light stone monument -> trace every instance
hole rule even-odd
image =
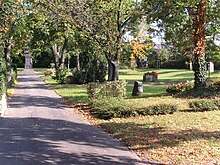
[[[209,62],[208,65],[208,71],[211,73],[215,72],[214,71],[214,63],[213,62]]]
[[[25,69],[32,69],[32,60],[31,56],[29,52],[29,50],[25,50],[24,54],[25,52]]]

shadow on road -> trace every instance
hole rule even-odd
[[[0,161],[5,165],[19,164],[26,165],[34,164],[35,165],[46,165],[50,164],[57,165],[70,165],[68,164],[77,165],[92,164],[115,165],[129,164],[133,165],[141,163],[138,159],[131,159],[130,157],[122,156],[115,156],[108,152],[104,153],[102,149],[106,149],[107,152],[112,146],[112,141],[107,138],[107,136],[100,136],[100,131],[94,131],[90,125],[59,120],[53,120],[41,118],[5,118],[0,120],[0,137],[1,141],[0,150]],[[121,152],[125,151],[125,148],[121,146],[119,142],[114,142],[114,148]],[[96,147],[94,151],[92,147]]]

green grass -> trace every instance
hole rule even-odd
[[[58,86],[59,85],[57,81],[49,76],[47,77],[42,74],[40,74],[40,76],[48,85],[53,86]]]
[[[63,86],[53,88],[56,92],[66,100],[67,100],[68,103],[75,104],[88,103],[89,100],[86,88],[85,86],[71,85],[72,86],[66,85],[61,85]]]
[[[181,112],[175,113],[171,115],[151,116],[141,117],[135,117],[124,119],[113,119],[110,121],[100,121],[100,125],[104,128],[108,130],[117,138],[121,139],[127,145],[136,152],[143,158],[153,161],[161,162],[165,164],[206,164],[211,161],[219,160],[220,152],[220,130],[219,132],[220,124],[220,111],[212,111],[214,112],[192,113],[185,113]]]
[[[183,70],[173,69],[158,69],[160,70],[154,69],[156,70],[150,69],[139,69],[135,70],[121,70],[119,71],[119,75],[120,79],[122,79],[128,81],[128,83],[132,84],[135,81],[142,81],[144,73],[154,71],[158,72],[158,78],[157,82],[164,82],[169,83],[176,82],[180,82],[189,80],[189,81],[194,79],[194,75],[193,71],[186,70],[182,69]]]
[[[37,72],[44,72],[50,68],[32,68]]]
[[[163,85],[154,85],[156,86],[151,85],[149,86],[144,86],[144,91],[141,97],[143,97],[144,99],[144,97],[159,96],[165,94],[166,94],[166,87]],[[133,86],[127,86],[126,89],[127,97],[129,97],[130,99],[133,90]]]
[[[19,72],[24,70],[24,68],[17,68],[17,72],[18,70]]]
[[[136,81],[142,81],[144,73],[149,72],[155,71],[158,72],[158,79],[156,82],[174,83],[177,82],[184,82],[188,80],[190,80],[188,81],[194,80],[194,72],[189,70],[183,69],[143,69],[131,70],[127,69],[129,70],[120,70],[119,73],[119,78],[125,80],[130,84],[133,84],[135,80]],[[216,71],[213,73],[211,73],[210,77],[220,77],[220,71]],[[208,73],[207,76],[208,78]]]

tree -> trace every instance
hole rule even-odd
[[[206,41],[207,31],[212,34],[216,34],[219,33],[220,17],[220,11],[215,9],[220,5],[218,0],[197,0],[193,1],[173,0],[166,0],[164,1],[160,0],[156,1],[150,0],[143,0],[142,3],[144,7],[149,20],[153,22],[157,22],[158,26],[165,32],[165,39],[169,39],[173,35],[174,37],[179,36],[169,41],[175,46],[178,45],[178,42],[185,42],[187,38],[189,43],[187,47],[192,47],[194,55],[194,62],[195,84],[195,88],[200,88],[204,86],[206,81],[206,68],[205,55]]]
[[[64,65],[66,57],[69,42],[73,37],[74,32],[74,28],[68,21],[56,19],[55,17],[48,15],[43,10],[41,6],[36,8],[35,9],[32,3],[31,5],[33,10],[31,13],[28,17],[29,18],[28,22],[33,34],[31,35],[33,36],[30,43],[30,46],[35,53],[39,53],[41,51],[47,51],[49,47],[50,48],[53,55],[53,58],[56,70],[59,69],[63,70],[65,69],[65,65]]]
[[[25,18],[25,10],[23,7],[23,3],[19,0],[14,0],[16,1],[10,0],[4,0],[5,1],[2,1],[1,11],[2,9],[1,16],[1,23],[0,27],[2,35],[2,37],[1,41],[3,46],[4,52],[4,59],[6,63],[7,75],[7,82],[11,84],[12,77],[11,68],[12,64],[11,55],[14,53],[18,53],[23,51],[26,46],[26,42],[28,41],[29,35],[28,31],[26,27]]]
[[[37,3],[47,9],[48,14],[57,16],[56,18],[67,20],[71,22],[87,36],[87,38],[90,38],[102,52],[104,52],[106,58],[108,62],[108,80],[111,81],[118,80],[118,74],[119,58],[122,51],[122,37],[126,30],[133,21],[137,19],[138,13],[139,3],[132,0],[99,0],[95,1],[89,0],[83,0],[73,1],[69,0],[64,2],[52,1],[45,0]]]
[[[131,57],[129,58],[133,59],[131,58],[136,58],[137,63],[136,61],[138,67],[141,67],[142,63],[142,62],[139,61],[143,59],[144,59],[153,48],[153,44],[149,43],[144,43],[146,42],[140,43],[142,42],[133,40],[132,42],[131,40],[131,46],[132,50]]]

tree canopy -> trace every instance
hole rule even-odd
[[[44,49],[51,49],[54,55],[54,60],[57,68],[64,68],[64,63],[67,51],[71,51],[68,45],[75,46],[75,49],[84,48],[77,43],[82,41],[75,38],[80,35],[90,42],[83,42],[91,44],[94,49],[105,57],[108,63],[108,81],[118,80],[118,70],[120,57],[123,51],[123,35],[127,32],[134,29],[136,25],[140,24],[144,18],[148,24],[155,24],[158,26],[157,31],[164,33],[166,44],[170,46],[175,51],[182,54],[188,54],[193,52],[194,56],[194,66],[196,87],[204,86],[205,82],[205,52],[213,47],[213,50],[217,50],[213,39],[218,38],[220,30],[220,10],[217,10],[220,5],[219,0],[196,0],[192,1],[176,0],[144,0],[140,1],[130,0],[69,0],[62,1],[48,0],[15,0],[0,0],[1,9],[0,39],[1,45],[1,57],[5,56],[8,63],[10,60],[10,54],[13,44],[13,51],[18,54],[22,52],[28,44],[34,50],[42,51]],[[61,54],[61,60],[58,59],[58,54]],[[206,45],[212,45],[208,49]],[[153,32],[148,29],[149,33]]]

